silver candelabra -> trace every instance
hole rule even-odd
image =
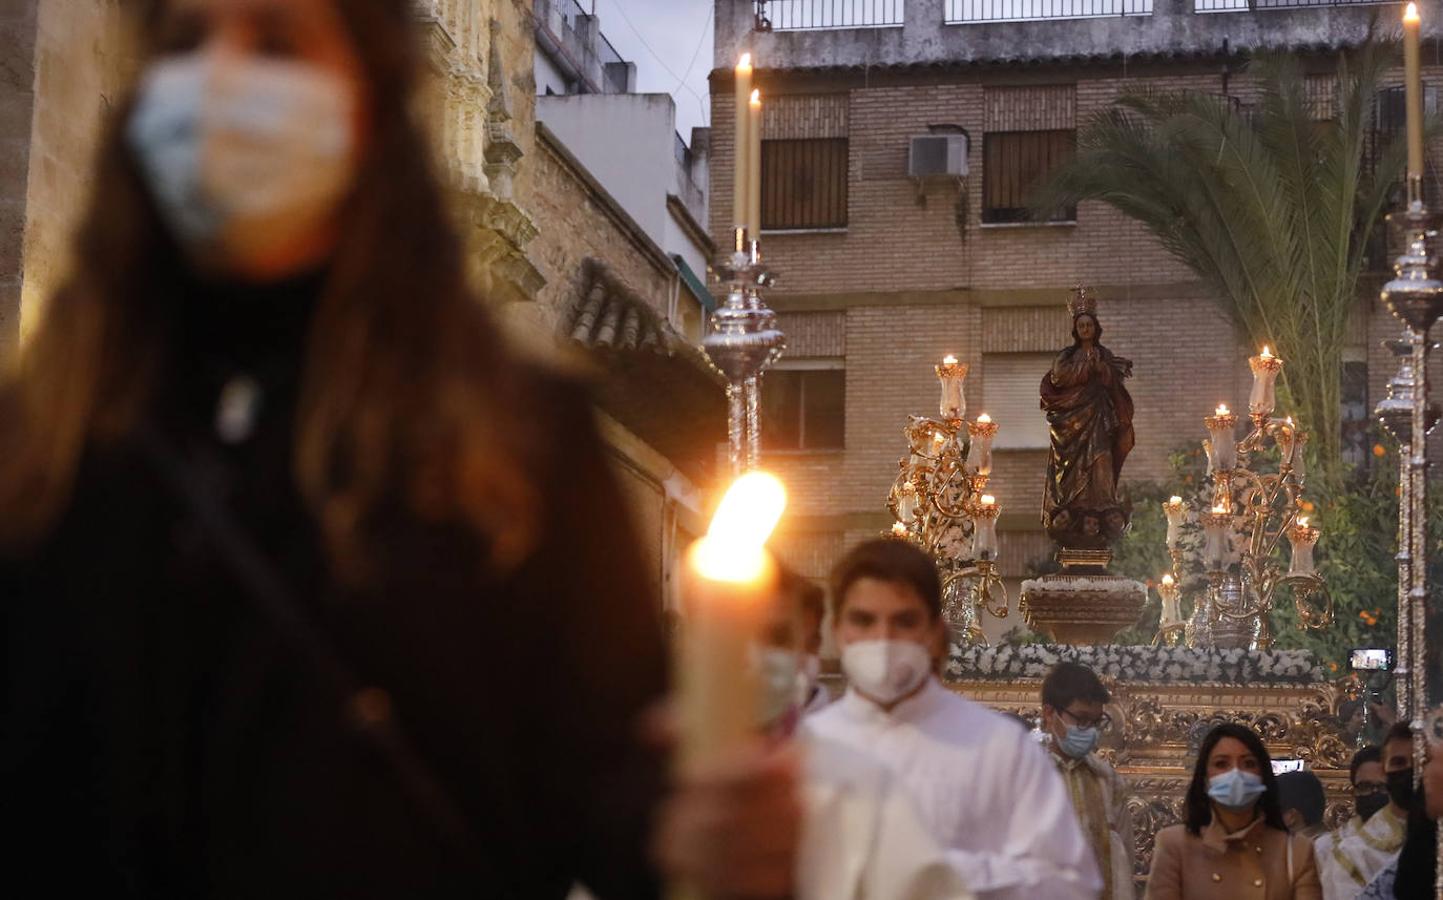
[[[1426,665],[1427,570],[1427,460],[1429,423],[1428,380],[1429,332],[1443,312],[1443,284],[1435,276],[1437,261],[1429,252],[1428,241],[1436,236],[1436,216],[1423,205],[1422,175],[1410,174],[1407,181],[1407,207],[1389,216],[1389,224],[1401,232],[1404,250],[1395,263],[1395,277],[1382,287],[1381,298],[1392,314],[1405,325],[1408,354],[1398,380],[1410,373],[1413,386],[1408,411],[1407,440],[1400,469],[1399,555],[1399,595],[1402,600],[1406,584],[1406,601],[1398,609],[1400,657],[1406,649],[1405,670],[1398,679],[1400,710],[1413,724],[1415,735],[1415,779],[1421,778],[1425,755]],[[1443,841],[1439,846],[1438,889],[1443,897]],[[1401,407],[1396,422],[1402,424]]]
[[[762,298],[762,290],[775,285],[775,277],[761,265],[759,242],[746,240],[738,231],[737,249],[720,260],[715,268],[726,289],[726,300],[710,317],[711,331],[702,341],[705,352],[727,380],[729,461],[734,474],[758,467],[761,449],[759,405],[762,375],[780,356],[786,345],[785,336],[776,326],[776,316]]]

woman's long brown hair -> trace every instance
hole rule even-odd
[[[534,480],[524,464],[542,444],[524,378],[466,283],[462,253],[446,211],[424,133],[413,117],[412,102],[420,67],[409,4],[403,0],[335,0],[361,57],[369,92],[370,140],[342,220],[342,233],[310,331],[297,425],[293,475],[309,508],[318,519],[333,562],[343,576],[361,575],[374,515],[396,504],[423,520],[461,522],[482,537],[492,560],[503,565],[521,556],[534,540]],[[44,538],[68,502],[85,451],[121,440],[135,428],[151,401],[166,358],[184,261],[157,214],[122,133],[132,102],[125,102],[108,123],[97,158],[94,191],[75,237],[74,272],[50,300],[12,382],[0,395],[0,540],[14,548]],[[153,29],[161,1],[142,14],[143,30]]]

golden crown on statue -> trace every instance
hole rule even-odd
[[[1090,294],[1087,287],[1079,285],[1072,289],[1072,294],[1067,304],[1070,315],[1074,319],[1083,314],[1091,315],[1095,318],[1097,314],[1097,299]]]

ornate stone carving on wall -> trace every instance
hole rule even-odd
[[[529,53],[507,58],[501,38],[503,27],[515,27],[530,35],[529,11],[502,0],[418,0],[416,5],[434,78],[433,91],[425,106],[435,128],[439,161],[451,190],[453,206],[461,223],[473,281],[492,301],[533,301],[546,280],[527,256],[527,247],[537,234],[536,225],[514,197],[514,180],[524,155],[517,134],[533,124],[518,118],[510,98],[511,67],[530,69],[534,60]]]

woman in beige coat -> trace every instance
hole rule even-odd
[[[1270,757],[1256,732],[1232,723],[1217,726],[1204,738],[1187,796],[1186,823],[1169,827],[1158,833],[1145,900],[1321,900],[1321,888],[1309,839],[1290,835],[1281,817]]]

